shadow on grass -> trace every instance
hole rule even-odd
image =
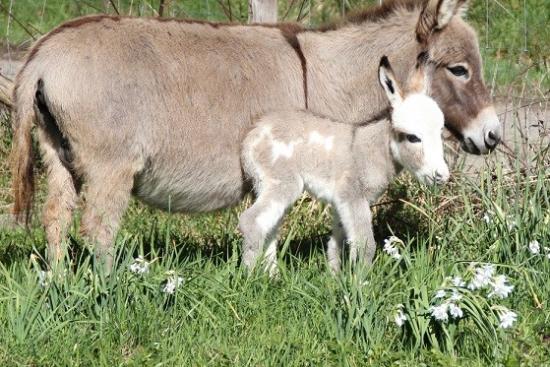
[[[120,258],[124,258],[132,250],[134,258],[141,254],[147,256],[176,256],[177,261],[193,261],[206,259],[217,265],[223,264],[234,258],[240,259],[242,238],[237,229],[238,217],[244,206],[204,215],[185,215],[164,213],[134,202],[130,207],[116,241]],[[281,229],[278,252],[284,251],[283,260],[289,265],[294,261],[307,262],[325,252],[331,229],[327,224],[330,220],[326,206],[319,205],[310,200],[306,200],[292,210]],[[393,234],[403,238],[414,236],[422,238],[427,235],[428,225],[415,211],[405,204],[403,200],[412,196],[406,183],[392,185],[382,202],[374,208],[374,231],[376,243],[381,247],[385,238]],[[9,230],[7,234],[0,234],[0,261],[6,265],[27,257],[34,252],[40,257],[45,258],[46,240],[40,224],[36,224],[30,232],[23,229]],[[82,258],[90,254],[90,247],[79,234],[78,214],[67,241],[69,254],[73,260]]]

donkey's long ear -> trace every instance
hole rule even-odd
[[[421,43],[425,43],[434,30],[440,30],[447,26],[454,15],[463,16],[467,10],[469,0],[428,0],[426,4],[422,10],[417,24],[416,33],[417,40]]]
[[[418,54],[415,69],[409,78],[407,85],[408,91],[414,93],[418,93],[428,95],[429,93],[430,82],[432,77],[433,68],[427,51],[424,51]]]
[[[403,101],[403,96],[395,77],[395,76],[387,57],[383,56],[380,61],[379,70],[379,80],[381,85],[385,91],[388,98],[391,106],[394,108]]]

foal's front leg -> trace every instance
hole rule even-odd
[[[345,236],[343,226],[337,211],[333,206],[332,211],[333,218],[332,225],[332,233],[327,245],[327,259],[329,266],[331,270],[334,274],[338,273],[341,269],[341,251],[343,243]]]
[[[344,200],[338,201],[335,205],[340,217],[350,248],[350,262],[353,264],[363,260],[366,264],[371,264],[375,253],[376,247],[372,227],[372,215],[368,201],[365,198],[357,197],[352,200]]]

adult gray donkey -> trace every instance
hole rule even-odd
[[[226,207],[239,202],[248,189],[241,167],[240,154],[242,140],[258,117],[272,110],[305,109],[328,118],[354,124],[365,123],[387,113],[388,102],[378,85],[377,72],[379,58],[384,54],[391,58],[397,79],[402,83],[414,66],[420,45],[428,48],[429,56],[437,65],[432,81],[430,94],[443,110],[447,127],[461,140],[465,150],[471,153],[485,153],[494,148],[500,140],[500,126],[482,76],[482,66],[476,34],[461,18],[467,7],[466,0],[388,0],[381,6],[370,8],[324,28],[306,29],[294,24],[252,26],[183,20],[101,16],[84,17],[63,24],[43,37],[32,47],[16,80],[14,89],[13,212],[20,221],[28,220],[33,198],[33,162],[31,127],[36,124],[39,144],[48,173],[48,194],[43,217],[51,259],[57,259],[83,182],[85,201],[81,228],[97,246],[97,254],[111,264],[112,241],[132,193],[147,204],[174,211],[203,212]]]

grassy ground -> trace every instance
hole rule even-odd
[[[473,178],[456,173],[452,183],[438,191],[418,185],[405,175],[397,181],[376,208],[377,239],[380,244],[394,231],[405,243],[396,245],[402,257],[397,260],[380,250],[372,269],[345,270],[338,278],[330,275],[325,262],[323,249],[328,233],[328,208],[305,197],[286,220],[281,242],[280,277],[274,281],[261,274],[246,276],[239,265],[240,237],[235,229],[240,208],[202,216],[175,215],[152,210],[133,202],[117,240],[119,258],[116,273],[107,279],[90,264],[86,244],[79,238],[77,222],[71,232],[70,254],[74,260],[65,272],[54,273],[41,280],[45,239],[37,222],[30,234],[21,230],[0,231],[0,365],[251,365],[403,365],[470,365],[545,366],[550,359],[550,248],[550,154],[548,146],[541,147],[532,169],[503,171],[500,165],[488,163],[489,173]],[[473,268],[494,263],[496,274],[505,274],[514,291],[504,299],[488,296],[492,286],[474,292],[465,287],[454,287],[448,277],[461,276],[468,284],[474,279]],[[463,297],[454,303],[463,310],[464,317],[439,323],[431,315],[431,307],[441,304],[436,291],[446,289],[446,300],[454,290]],[[503,306],[517,314],[517,321],[508,330],[499,327]],[[151,263],[147,274],[134,274],[130,267],[141,254]],[[172,295],[163,291],[168,281],[180,276],[183,282]],[[394,323],[399,303],[407,319],[401,328]],[[532,254],[528,245],[536,239],[541,245],[540,254]],[[2,191],[5,195],[7,182],[2,175]]]
[[[0,229],[0,365],[58,366],[77,365],[184,365],[315,366],[324,365],[477,366],[498,365],[550,366],[550,189],[550,153],[547,143],[532,147],[532,165],[506,169],[493,157],[484,162],[484,174],[468,175],[455,171],[452,183],[438,190],[421,186],[403,175],[374,209],[377,242],[381,244],[393,233],[404,241],[396,245],[402,257],[396,260],[380,249],[372,269],[346,270],[338,277],[330,276],[323,256],[329,229],[329,208],[305,197],[287,218],[281,235],[280,278],[272,280],[261,274],[245,275],[239,264],[240,236],[236,228],[238,214],[244,206],[209,215],[193,216],[162,213],[133,202],[117,239],[119,259],[115,274],[107,278],[90,263],[86,245],[79,236],[77,220],[71,231],[69,252],[73,260],[66,271],[43,275],[45,238],[37,217],[31,231]],[[502,91],[517,82],[521,94],[508,96],[518,103],[525,97],[547,99],[548,87],[547,65],[548,29],[538,23],[548,13],[543,0],[533,0],[530,26],[537,30],[527,52],[521,51],[521,33],[503,16],[491,26],[504,47],[484,49],[489,84]],[[12,6],[21,22],[45,31],[62,20],[102,5],[102,1],[41,1],[18,0],[1,2]],[[467,285],[476,279],[476,269],[494,263],[493,284],[497,273],[505,276],[514,289],[503,299],[488,295],[495,285],[476,290],[454,285],[448,277],[461,276]],[[10,202],[7,157],[10,141],[8,116],[0,118],[0,215],[6,213]],[[225,17],[214,2],[172,1],[172,15]],[[462,297],[454,302],[463,312],[463,318],[440,322],[431,317],[433,308],[447,301],[454,291]],[[121,11],[151,12],[157,2],[136,1],[115,1]],[[485,43],[483,10],[477,1],[472,10],[471,18]],[[505,307],[517,313],[517,321],[509,328],[498,327]],[[141,254],[151,263],[146,274],[135,274],[130,267]],[[16,44],[26,38],[25,32],[13,24],[8,38]],[[179,276],[182,282],[172,295],[163,290]],[[326,2],[315,11],[335,13],[334,6]],[[538,255],[531,252],[528,245],[535,240],[541,244]],[[40,177],[37,211],[43,198],[43,177]],[[399,311],[407,318],[401,327],[394,322]],[[518,8],[522,1],[508,0],[500,3]],[[523,78],[521,67],[528,65],[528,79]],[[516,35],[506,43],[505,30]],[[438,290],[445,290],[445,298],[436,298]]]

